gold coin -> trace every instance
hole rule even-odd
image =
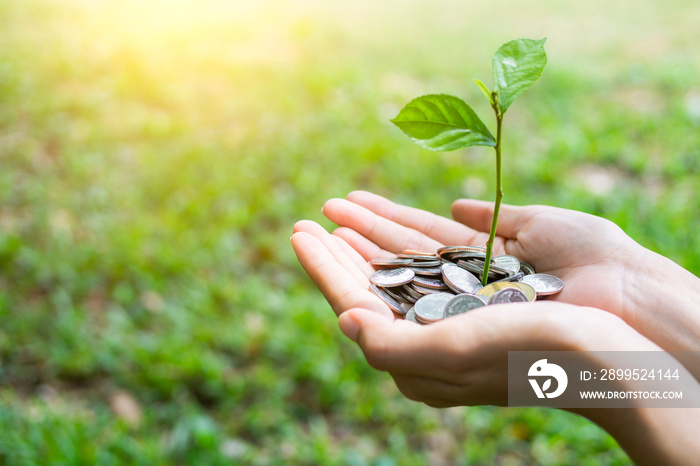
[[[535,301],[537,297],[537,293],[533,287],[526,283],[518,282],[516,282],[512,284],[514,284],[518,286],[523,292],[527,297],[530,302],[534,302]]]
[[[477,292],[477,295],[481,295],[490,297],[496,292],[502,289],[507,288],[513,288],[520,289],[524,292],[518,285],[517,283],[505,282],[495,282],[497,283],[492,283],[485,286]]]
[[[477,295],[487,296],[490,297],[496,292],[503,289],[508,288],[514,288],[519,289],[528,297],[528,301],[532,302],[536,300],[537,295],[534,289],[529,285],[523,283],[515,282],[517,283],[507,282],[496,282],[487,285],[477,292]]]

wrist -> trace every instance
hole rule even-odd
[[[623,319],[608,312],[595,308],[574,306],[562,308],[560,303],[558,309],[550,317],[550,332],[557,339],[557,347],[564,351],[659,351],[658,346],[626,324]]]
[[[638,249],[630,253],[630,261],[623,278],[624,298],[622,318],[631,326],[667,351],[696,351],[700,349],[700,279],[674,262],[641,246],[636,245]]]

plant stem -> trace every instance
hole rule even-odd
[[[497,126],[496,144],[494,147],[496,154],[496,197],[489,238],[486,244],[486,253],[484,269],[482,277],[482,285],[486,286],[488,279],[488,274],[493,250],[493,246],[501,203],[503,195],[501,171],[501,139],[503,115],[498,106],[498,101],[497,94],[494,93],[496,98],[493,107],[496,114]]]

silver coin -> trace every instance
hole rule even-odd
[[[530,264],[525,262],[521,262],[521,264],[520,271],[527,275],[535,274],[536,272],[534,267]]]
[[[408,294],[405,290],[401,289],[400,293],[404,299],[406,301],[411,305],[415,303],[419,298],[413,297],[414,296]]]
[[[430,268],[428,267],[436,267],[441,265],[441,261],[440,260],[436,258],[437,259],[425,260],[414,260],[413,262],[413,266]]]
[[[405,286],[410,286],[417,292],[422,295],[432,294],[445,292],[447,290],[442,290],[438,289],[422,287],[423,286],[417,285],[414,281],[414,283]]]
[[[431,267],[427,267],[410,266],[409,268],[414,271],[415,275],[428,276],[441,276],[441,269],[439,266]]]
[[[413,284],[424,287],[425,288],[429,288],[439,290],[445,290],[449,289],[447,285],[439,278],[433,278],[421,276],[416,276],[413,280]]]
[[[469,261],[459,260],[457,263],[458,266],[472,273],[481,284],[481,278],[483,275],[484,261],[473,260]],[[494,265],[491,265],[488,274],[488,282],[490,283],[501,280],[508,277],[511,273]]]
[[[449,293],[437,293],[424,296],[416,302],[413,309],[414,309],[417,320],[423,323],[435,322],[444,318],[445,305],[455,296]]]
[[[522,290],[514,288],[506,288],[498,291],[492,295],[489,301],[489,304],[500,304],[520,302],[528,302],[528,298]]]
[[[555,294],[561,291],[564,285],[563,281],[559,277],[547,274],[537,273],[535,274],[527,275],[522,279],[520,283],[526,283],[534,288],[538,296],[545,296]]]
[[[480,295],[476,294],[478,295],[474,295],[478,298],[485,304],[483,305],[488,305],[489,303],[490,297],[485,295]]]
[[[448,258],[452,262],[456,262],[461,259],[465,260],[474,259],[485,259],[485,252],[458,252],[454,253],[449,253],[444,255],[443,257]]]
[[[403,267],[401,268],[380,270],[373,273],[370,277],[370,282],[378,286],[385,287],[393,287],[402,285],[411,282],[415,276],[414,272],[407,268]]]
[[[497,264],[492,261],[492,262],[489,268],[489,278],[501,278],[506,277],[513,274],[509,269],[502,268]],[[477,259],[473,259],[468,261],[477,266],[482,270],[483,270],[485,264],[484,260]]]
[[[437,249],[437,255],[441,258],[444,254],[463,253],[461,252],[472,253],[486,253],[486,247],[476,246],[445,246]]]
[[[450,264],[444,264],[442,267],[442,273],[445,283],[453,290],[458,293],[467,293],[476,294],[482,287],[482,286],[478,279],[470,272],[456,265]]]
[[[494,257],[495,265],[500,268],[508,271],[514,274],[520,272],[520,261],[515,257],[511,255],[502,255]]]
[[[373,284],[370,285],[370,290],[376,295],[393,311],[399,314],[405,314],[406,310],[402,307],[401,303],[396,300],[390,296],[381,288]]]
[[[493,283],[500,282],[517,282],[521,280],[525,275],[522,271],[515,274],[493,282]]]
[[[374,259],[370,261],[371,265],[375,267],[385,267],[389,268],[398,267],[403,267],[411,265],[414,262],[410,259]]]
[[[430,262],[435,261],[440,259],[435,255],[430,256],[420,255],[408,254],[402,253],[397,255],[397,258],[402,259],[409,259],[415,262]]]
[[[423,296],[423,295],[417,292],[412,286],[412,284],[406,284],[401,287],[402,294],[407,298],[411,301],[410,302],[414,303]]]
[[[467,294],[459,294],[450,300],[445,306],[445,318],[464,313],[475,308],[486,306],[482,299],[481,299],[475,295]]]
[[[420,324],[416,318],[415,313],[415,311],[412,307],[405,315],[405,320],[407,320],[415,323]]]
[[[400,293],[401,287],[396,287],[398,288],[382,288],[383,291],[396,300],[401,303],[411,303],[412,305],[413,301],[408,300]]]

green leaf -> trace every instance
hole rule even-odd
[[[494,101],[491,92],[483,82],[477,79],[472,80],[475,82],[482,92],[489,100],[489,102],[493,105]]]
[[[484,124],[468,104],[455,96],[442,95],[427,95],[419,97],[407,104],[391,122],[398,127],[416,143],[423,148],[435,151],[449,151],[471,146],[495,146],[495,140]]]
[[[493,57],[493,69],[494,85],[499,97],[499,105],[501,112],[505,113],[514,100],[533,84],[540,76],[547,62],[544,46],[546,39],[539,40],[525,39],[518,39],[506,43],[501,46]]]

